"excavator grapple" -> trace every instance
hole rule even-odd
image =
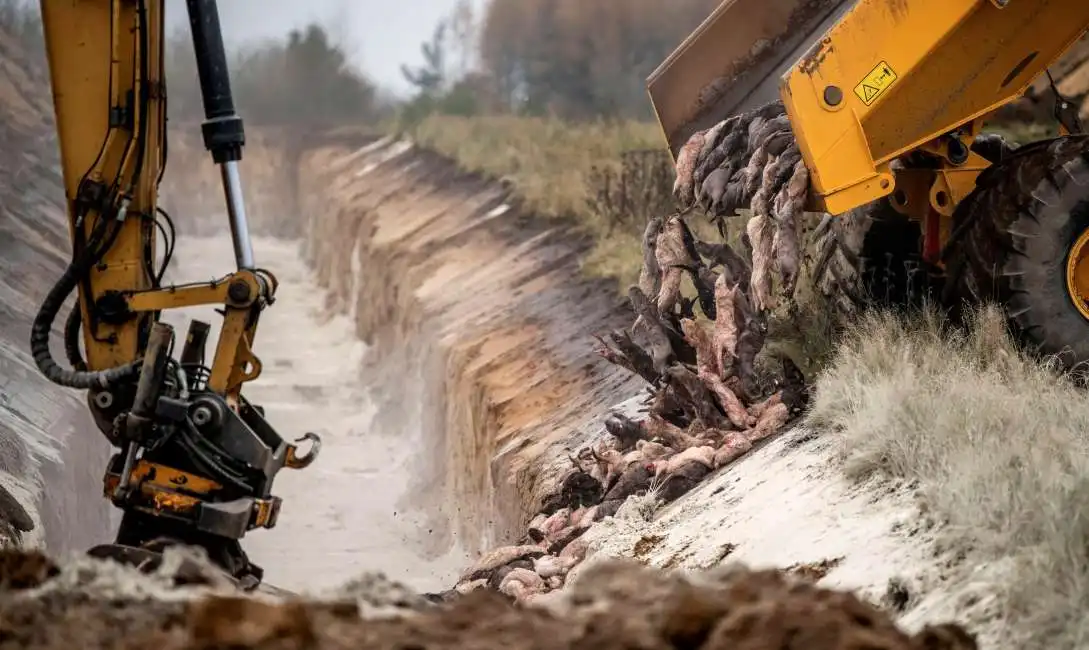
[[[813,279],[821,290],[851,310],[874,301],[898,304],[924,297],[938,300],[954,312],[973,302],[998,301],[1014,331],[1032,351],[1057,356],[1069,368],[1089,360],[1089,139],[1080,133],[1085,110],[1059,92],[1047,71],[1089,31],[1089,2],[1067,0],[727,0],[648,78],[648,91],[670,151],[676,159],[691,138],[726,119],[770,102],[782,102],[796,148],[808,172],[808,210],[836,217],[820,231]],[[1052,96],[1059,137],[1017,146],[986,130],[991,116],[1043,84]]]
[[[272,273],[257,266],[248,229],[239,168],[245,141],[243,122],[234,107],[216,0],[186,0],[206,120],[202,126],[205,146],[220,170],[237,270],[218,280],[171,286],[162,283],[174,247],[173,222],[157,204],[158,187],[167,163],[167,93],[163,70],[163,0],[40,0],[69,217],[73,259],[44,300],[32,327],[31,349],[40,371],[55,384],[87,392],[87,403],[102,434],[117,451],[104,472],[104,495],[124,513],[115,541],[92,549],[91,554],[152,569],[167,546],[197,547],[243,589],[259,586],[264,572],[243,553],[239,540],[249,531],[276,525],[282,501],[271,492],[276,475],[283,468],[302,469],[313,461],[321,443],[313,433],[288,443],[242,394],[242,385],[260,375],[261,364],[253,349],[259,316],[275,299],[277,280]],[[194,320],[176,358],[174,329],[158,318],[163,310],[210,304],[222,306],[223,322],[210,364],[205,361],[210,325]],[[67,367],[55,358],[50,347],[51,332],[65,301],[75,292],[79,299],[63,327]],[[308,439],[314,446],[302,455],[295,444]]]

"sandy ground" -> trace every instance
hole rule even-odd
[[[285,500],[277,528],[251,532],[243,544],[256,563],[265,567],[267,583],[294,591],[326,589],[364,571],[381,571],[391,578],[423,591],[446,588],[469,559],[456,547],[437,557],[422,513],[405,509],[408,476],[427,470],[418,466],[416,450],[424,443],[411,431],[374,431],[369,425],[374,411],[360,367],[365,350],[346,316],[323,316],[324,292],[314,284],[294,242],[263,239],[254,241],[258,264],[273,271],[281,282],[275,304],[264,312],[254,347],[264,366],[262,375],[244,390],[250,401],[265,406],[267,418],[283,437],[290,440],[312,430],[324,438],[321,457],[304,471],[285,470],[279,474],[274,492]],[[181,236],[169,279],[176,282],[209,279],[232,271],[234,262],[228,235],[205,239]],[[213,323],[213,337],[221,317],[205,308],[173,312],[165,317],[183,338],[188,319],[197,318]]]
[[[996,595],[1002,567],[970,566],[959,559],[955,548],[943,547],[941,529],[920,507],[912,486],[874,482],[858,485],[849,482],[842,472],[834,439],[798,428],[783,434],[712,476],[694,490],[645,519],[626,511],[595,525],[586,534],[591,544],[591,562],[609,558],[633,558],[651,566],[698,572],[736,562],[755,568],[793,569],[818,579],[822,587],[851,590],[866,600],[896,613],[901,624],[913,631],[928,623],[960,622],[977,634],[983,648],[1001,647]],[[619,405],[617,411],[635,414],[639,399]]]

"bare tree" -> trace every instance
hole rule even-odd
[[[424,66],[411,67],[402,63],[401,72],[405,79],[414,86],[421,95],[432,97],[443,91],[447,86],[447,42],[449,22],[445,19],[439,21],[436,25],[430,40],[421,44],[421,51],[424,61]]]
[[[471,0],[458,0],[448,19],[451,40],[450,45],[454,61],[449,74],[452,79],[459,80],[465,77],[476,65],[475,57],[477,49],[478,30],[477,19]]]
[[[481,68],[490,78],[497,94],[505,98],[512,109],[532,113],[552,113],[571,118],[611,117],[646,117],[651,114],[644,87],[644,79],[719,2],[712,0],[491,0],[483,18],[479,39]]]

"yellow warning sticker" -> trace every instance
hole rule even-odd
[[[885,61],[881,61],[878,65],[874,67],[854,89],[855,93],[864,104],[869,106],[898,79],[897,75]]]

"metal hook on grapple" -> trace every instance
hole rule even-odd
[[[294,441],[299,443],[305,440],[310,440],[312,444],[308,453],[301,456],[297,454],[297,445],[289,445],[288,447],[285,466],[292,469],[302,469],[308,467],[316,459],[320,452],[322,443],[320,438],[316,433],[309,432]]]

